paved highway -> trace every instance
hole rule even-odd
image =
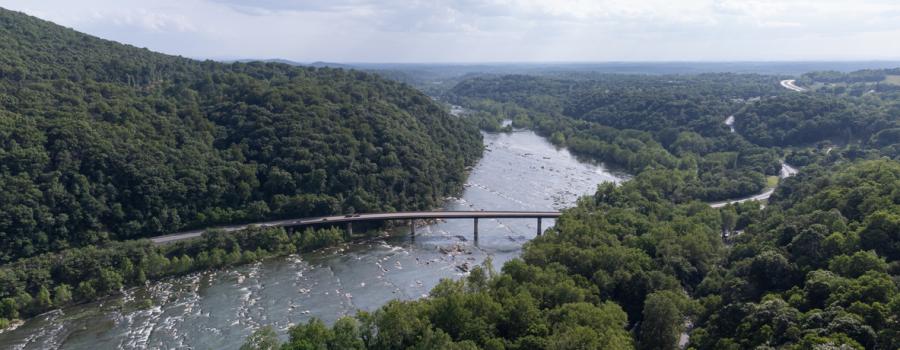
[[[215,228],[228,232],[242,230],[249,226],[270,227],[284,227],[303,226],[319,224],[344,223],[364,221],[408,220],[419,219],[463,219],[486,218],[556,218],[560,216],[560,212],[507,211],[426,211],[424,212],[407,212],[377,213],[346,215],[269,221],[238,225],[225,226]],[[169,243],[199,237],[208,229],[201,229],[150,238],[153,243],[160,244]]]
[[[807,90],[806,89],[795,84],[796,80],[792,79],[788,79],[790,80],[783,80],[780,82],[781,86],[782,86],[788,89],[799,92],[803,92]]]

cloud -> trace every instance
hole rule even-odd
[[[891,0],[477,0],[157,0],[150,2],[134,0],[83,0],[76,3],[59,0],[0,0],[0,6],[21,10],[88,33],[157,50],[196,57],[261,58],[279,57],[301,61],[510,61],[707,60],[900,58],[900,43],[893,39],[900,30],[900,3]]]
[[[175,32],[182,33],[199,31],[191,19],[191,13],[185,13],[183,8],[175,7],[144,7],[136,3],[132,6],[114,6],[114,3],[106,1],[96,1],[98,6],[89,6],[74,8],[69,8],[64,5],[59,6],[49,2],[28,2],[25,6],[12,8],[22,10],[27,13],[61,24],[69,26],[93,26],[98,25],[119,27],[126,30],[134,30],[152,32]],[[9,4],[1,4],[5,6]]]
[[[251,8],[255,9],[261,13],[266,13],[270,14],[274,12],[288,11],[313,12],[339,12],[352,11],[363,8],[381,7],[381,3],[376,1],[362,0],[336,0],[332,1],[326,0],[211,0],[212,2],[231,6],[240,9],[247,9]],[[402,5],[400,1],[391,1],[390,7]]]
[[[191,22],[185,14],[171,14],[153,11],[141,8],[136,9],[95,11],[89,21],[100,22],[107,22],[117,26],[131,27],[147,31],[156,32],[196,32],[197,28]]]

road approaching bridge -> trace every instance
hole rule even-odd
[[[361,222],[401,220],[410,220],[411,233],[415,235],[415,220],[438,219],[473,219],[475,239],[478,235],[478,219],[523,218],[537,219],[537,235],[542,234],[542,218],[557,218],[562,214],[558,212],[512,211],[424,211],[422,212],[402,212],[355,214],[321,217],[281,220],[219,227],[215,228],[228,232],[243,230],[250,226],[269,227],[281,227],[290,228],[316,225],[345,224],[348,234],[352,234],[352,222]],[[201,229],[154,237],[150,240],[157,244],[162,244],[200,237],[207,229]]]

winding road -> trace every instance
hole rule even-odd
[[[714,208],[718,208],[723,207],[728,204],[738,203],[755,200],[766,200],[774,193],[775,187],[769,188],[758,194],[743,198],[732,200],[711,203],[710,206]],[[781,162],[782,167],[779,176],[782,179],[795,175],[798,171],[798,170],[783,162]],[[791,79],[789,80],[782,80],[780,83],[783,87],[794,91],[801,92],[807,91],[806,89],[795,85],[796,80]],[[724,122],[730,129],[731,133],[735,133],[736,131],[734,127],[735,119],[734,114],[726,118]]]
[[[803,92],[807,91],[807,89],[796,85],[796,80],[792,79],[787,79],[789,80],[782,80],[780,83],[782,87],[798,92]]]
[[[768,188],[764,191],[758,194],[751,196],[743,198],[712,203],[709,205],[714,208],[719,208],[729,204],[740,203],[748,201],[757,200],[765,200],[771,197],[774,192],[775,188],[774,187]],[[783,162],[781,163],[782,167],[779,176],[782,179],[795,175],[798,171],[798,170]]]

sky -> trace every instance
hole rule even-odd
[[[900,60],[900,0],[459,0],[77,0],[0,0],[0,7],[19,11],[100,37],[171,54],[197,58],[224,59],[285,59],[301,62],[454,62],[458,63],[495,62],[710,61],[883,60]]]

